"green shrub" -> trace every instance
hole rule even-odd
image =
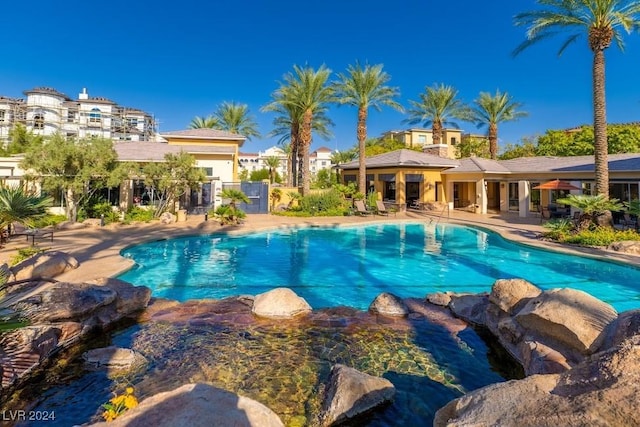
[[[58,215],[48,214],[44,216],[31,221],[34,228],[41,228],[49,226],[55,226],[67,220],[66,215]]]
[[[240,209],[232,207],[231,205],[221,205],[212,212],[210,210],[210,214],[213,213],[213,216],[219,220],[223,225],[234,224],[239,223],[242,219],[246,218],[246,213]]]
[[[332,189],[322,193],[306,195],[299,200],[299,204],[302,210],[311,214],[311,215],[326,216],[342,215],[346,208],[344,199],[339,192]]]
[[[33,246],[29,247],[18,249],[17,254],[12,257],[9,261],[10,266],[14,266],[27,259],[39,253],[45,252],[47,249],[40,248]]]
[[[544,233],[544,237],[554,240],[560,241],[564,241],[567,236],[573,228],[572,222],[568,219],[553,219],[544,224],[543,227],[547,229],[548,231]]]
[[[564,238],[564,242],[588,246],[607,246],[616,241],[631,240],[640,241],[640,234],[633,230],[617,230],[610,227],[595,227],[597,228],[584,230],[576,234],[567,236]]]
[[[153,210],[149,209],[144,209],[140,207],[136,206],[131,206],[128,210],[125,215],[125,223],[136,222],[143,222],[148,223],[154,219],[154,214]]]

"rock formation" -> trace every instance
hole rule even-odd
[[[160,393],[143,400],[137,407],[129,410],[110,423],[103,422],[92,424],[93,427],[103,426],[118,427],[199,427],[222,426],[247,427],[284,427],[283,423],[275,413],[259,402],[206,384],[187,384],[171,391]]]
[[[18,313],[28,321],[29,325],[0,335],[0,348],[2,352],[0,367],[2,374],[2,388],[14,386],[47,361],[50,356],[72,344],[89,332],[98,329],[108,329],[111,324],[132,315],[146,306],[150,299],[150,289],[143,287],[136,287],[125,282],[104,278],[103,285],[84,283],[79,284],[62,282],[47,283],[43,282],[28,282],[8,288],[3,300],[3,307],[6,312]]]
[[[531,426],[588,425],[616,426],[621,425],[640,425],[640,420],[635,403],[640,392],[640,384],[636,380],[640,374],[640,309],[618,315],[613,308],[583,292],[571,289],[558,289],[542,291],[524,280],[497,280],[490,295],[473,300],[467,295],[453,296],[449,306],[456,315],[466,316],[489,329],[499,341],[524,367],[527,378],[488,386],[467,394],[447,404],[436,413],[434,426],[473,425]]]

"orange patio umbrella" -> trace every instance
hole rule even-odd
[[[549,181],[534,187],[532,189],[545,190],[580,190],[580,188],[566,181],[561,180],[557,179],[555,180]]]

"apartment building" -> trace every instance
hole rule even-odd
[[[0,143],[6,143],[9,139],[11,129],[17,124],[22,124],[30,131],[37,135],[47,136],[59,133],[67,137],[76,138],[101,137],[121,141],[152,141],[155,137],[155,122],[153,116],[141,110],[122,106],[104,97],[90,97],[86,89],[79,93],[77,99],[73,99],[55,89],[46,87],[39,87],[22,92],[27,98],[12,98],[0,96]]]
[[[239,153],[239,171],[245,170],[249,173],[263,169],[269,169],[265,162],[268,157],[276,157],[280,159],[280,164],[277,171],[280,176],[286,177],[287,172],[288,156],[281,148],[274,146],[264,151],[260,151],[256,153]],[[322,169],[331,169],[333,165],[331,161],[332,150],[326,147],[321,147],[309,154],[309,171],[314,175]]]
[[[381,139],[393,139],[403,143],[407,148],[421,147],[429,153],[452,159],[456,158],[457,151],[456,147],[462,139],[464,133],[459,129],[451,129],[447,128],[442,130],[442,138],[440,144],[434,144],[433,137],[433,133],[431,129],[417,128],[412,128],[405,130],[394,130],[383,133]]]

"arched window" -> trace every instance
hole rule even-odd
[[[101,121],[101,112],[99,108],[95,107],[91,111],[89,115],[89,122],[92,123],[100,123]]]
[[[34,115],[34,129],[44,129],[44,113],[42,112],[36,112]]]

